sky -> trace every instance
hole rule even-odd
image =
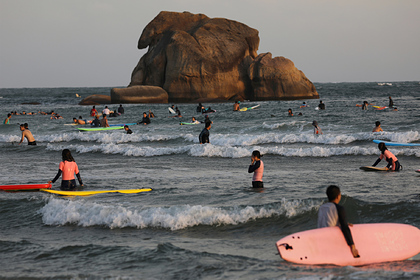
[[[238,21],[258,30],[260,38],[259,54],[269,52],[276,56],[283,56],[291,60],[313,82],[373,82],[420,81],[420,0],[414,0],[214,0],[101,0],[0,0],[0,88],[47,87],[107,87],[128,86],[132,71],[146,50],[137,50],[137,42],[144,28],[161,11],[201,13],[213,18],[220,17]]]

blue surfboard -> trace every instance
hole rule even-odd
[[[383,143],[385,143],[385,145],[390,146],[420,146],[420,143],[402,143],[392,142],[388,142],[380,140],[373,140],[373,142],[378,144],[382,142]]]

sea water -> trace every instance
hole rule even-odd
[[[315,85],[327,110],[315,110],[320,100],[307,100],[308,108],[299,108],[302,101],[241,102],[242,108],[260,104],[259,108],[243,112],[233,112],[233,103],[206,104],[217,111],[209,116],[213,123],[210,133],[210,144],[200,145],[197,137],[205,125],[179,125],[179,121],[190,122],[192,115],[202,122],[204,115],[195,112],[197,104],[176,104],[182,113],[183,118],[172,118],[168,111],[169,104],[123,104],[125,115],[109,119],[109,123],[129,123],[141,120],[142,113],[152,110],[156,116],[149,125],[130,126],[134,134],[128,135],[121,131],[79,132],[75,126],[69,126],[73,117],[89,119],[90,106],[79,106],[76,95],[109,94],[109,88],[44,88],[0,89],[0,113],[3,120],[10,111],[23,112],[55,111],[64,118],[56,120],[41,114],[12,116],[11,125],[0,125],[0,184],[46,183],[57,174],[62,149],[69,148],[78,165],[86,190],[153,188],[151,192],[136,194],[103,194],[87,197],[60,197],[41,192],[0,192],[0,279],[407,279],[420,277],[420,255],[404,261],[356,267],[318,266],[297,265],[283,261],[277,253],[275,242],[284,236],[300,231],[316,228],[317,210],[326,200],[325,190],[328,185],[335,184],[341,188],[343,195],[341,203],[346,209],[349,223],[405,223],[420,227],[420,190],[419,185],[420,147],[389,147],[403,166],[403,172],[362,172],[359,167],[373,164],[380,154],[374,139],[398,142],[420,142],[420,82],[395,82],[391,83],[320,83]],[[247,173],[253,150],[260,150],[265,166],[263,191],[251,190],[252,174]],[[29,147],[25,141],[20,145],[21,134],[18,124],[28,123],[38,145]],[[371,105],[367,111],[355,106],[365,101],[386,107],[390,95],[398,110],[375,110]],[[312,123],[316,119],[324,134],[314,135]],[[384,132],[371,133],[376,121],[380,121]],[[289,107],[295,112],[292,118],[287,113]],[[120,104],[111,104],[110,109],[115,111]],[[61,178],[52,187],[59,188]],[[105,107],[98,104],[97,108],[100,112]]]

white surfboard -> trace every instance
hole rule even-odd
[[[287,261],[302,264],[314,265],[325,264],[332,264],[340,266],[358,266],[375,263],[405,260],[420,253],[420,230],[416,227],[404,224],[388,223],[379,223],[375,224],[357,224],[350,228],[355,245],[358,250],[360,257],[354,258],[341,230],[339,227],[329,227],[305,231],[292,234],[281,239],[276,244],[277,248],[282,258]]]
[[[170,107],[168,107],[169,112],[173,114],[176,114],[175,110],[174,110]]]

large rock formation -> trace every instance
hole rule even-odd
[[[111,97],[106,95],[105,95],[93,94],[95,95],[91,95],[85,98],[79,102],[79,105],[95,105],[106,104],[110,104],[111,102]]]
[[[168,12],[161,12],[144,29],[138,42],[138,49],[148,48],[147,52],[141,59],[133,71],[129,87],[141,85],[157,86],[163,88],[168,94],[169,102],[189,102],[201,99],[211,99],[234,100],[238,99],[265,100],[319,98],[315,88],[302,72],[298,70],[290,60],[282,57],[272,59],[270,53],[257,55],[259,40],[258,31],[243,24],[235,21],[219,18],[209,18],[205,15],[199,14]]]

